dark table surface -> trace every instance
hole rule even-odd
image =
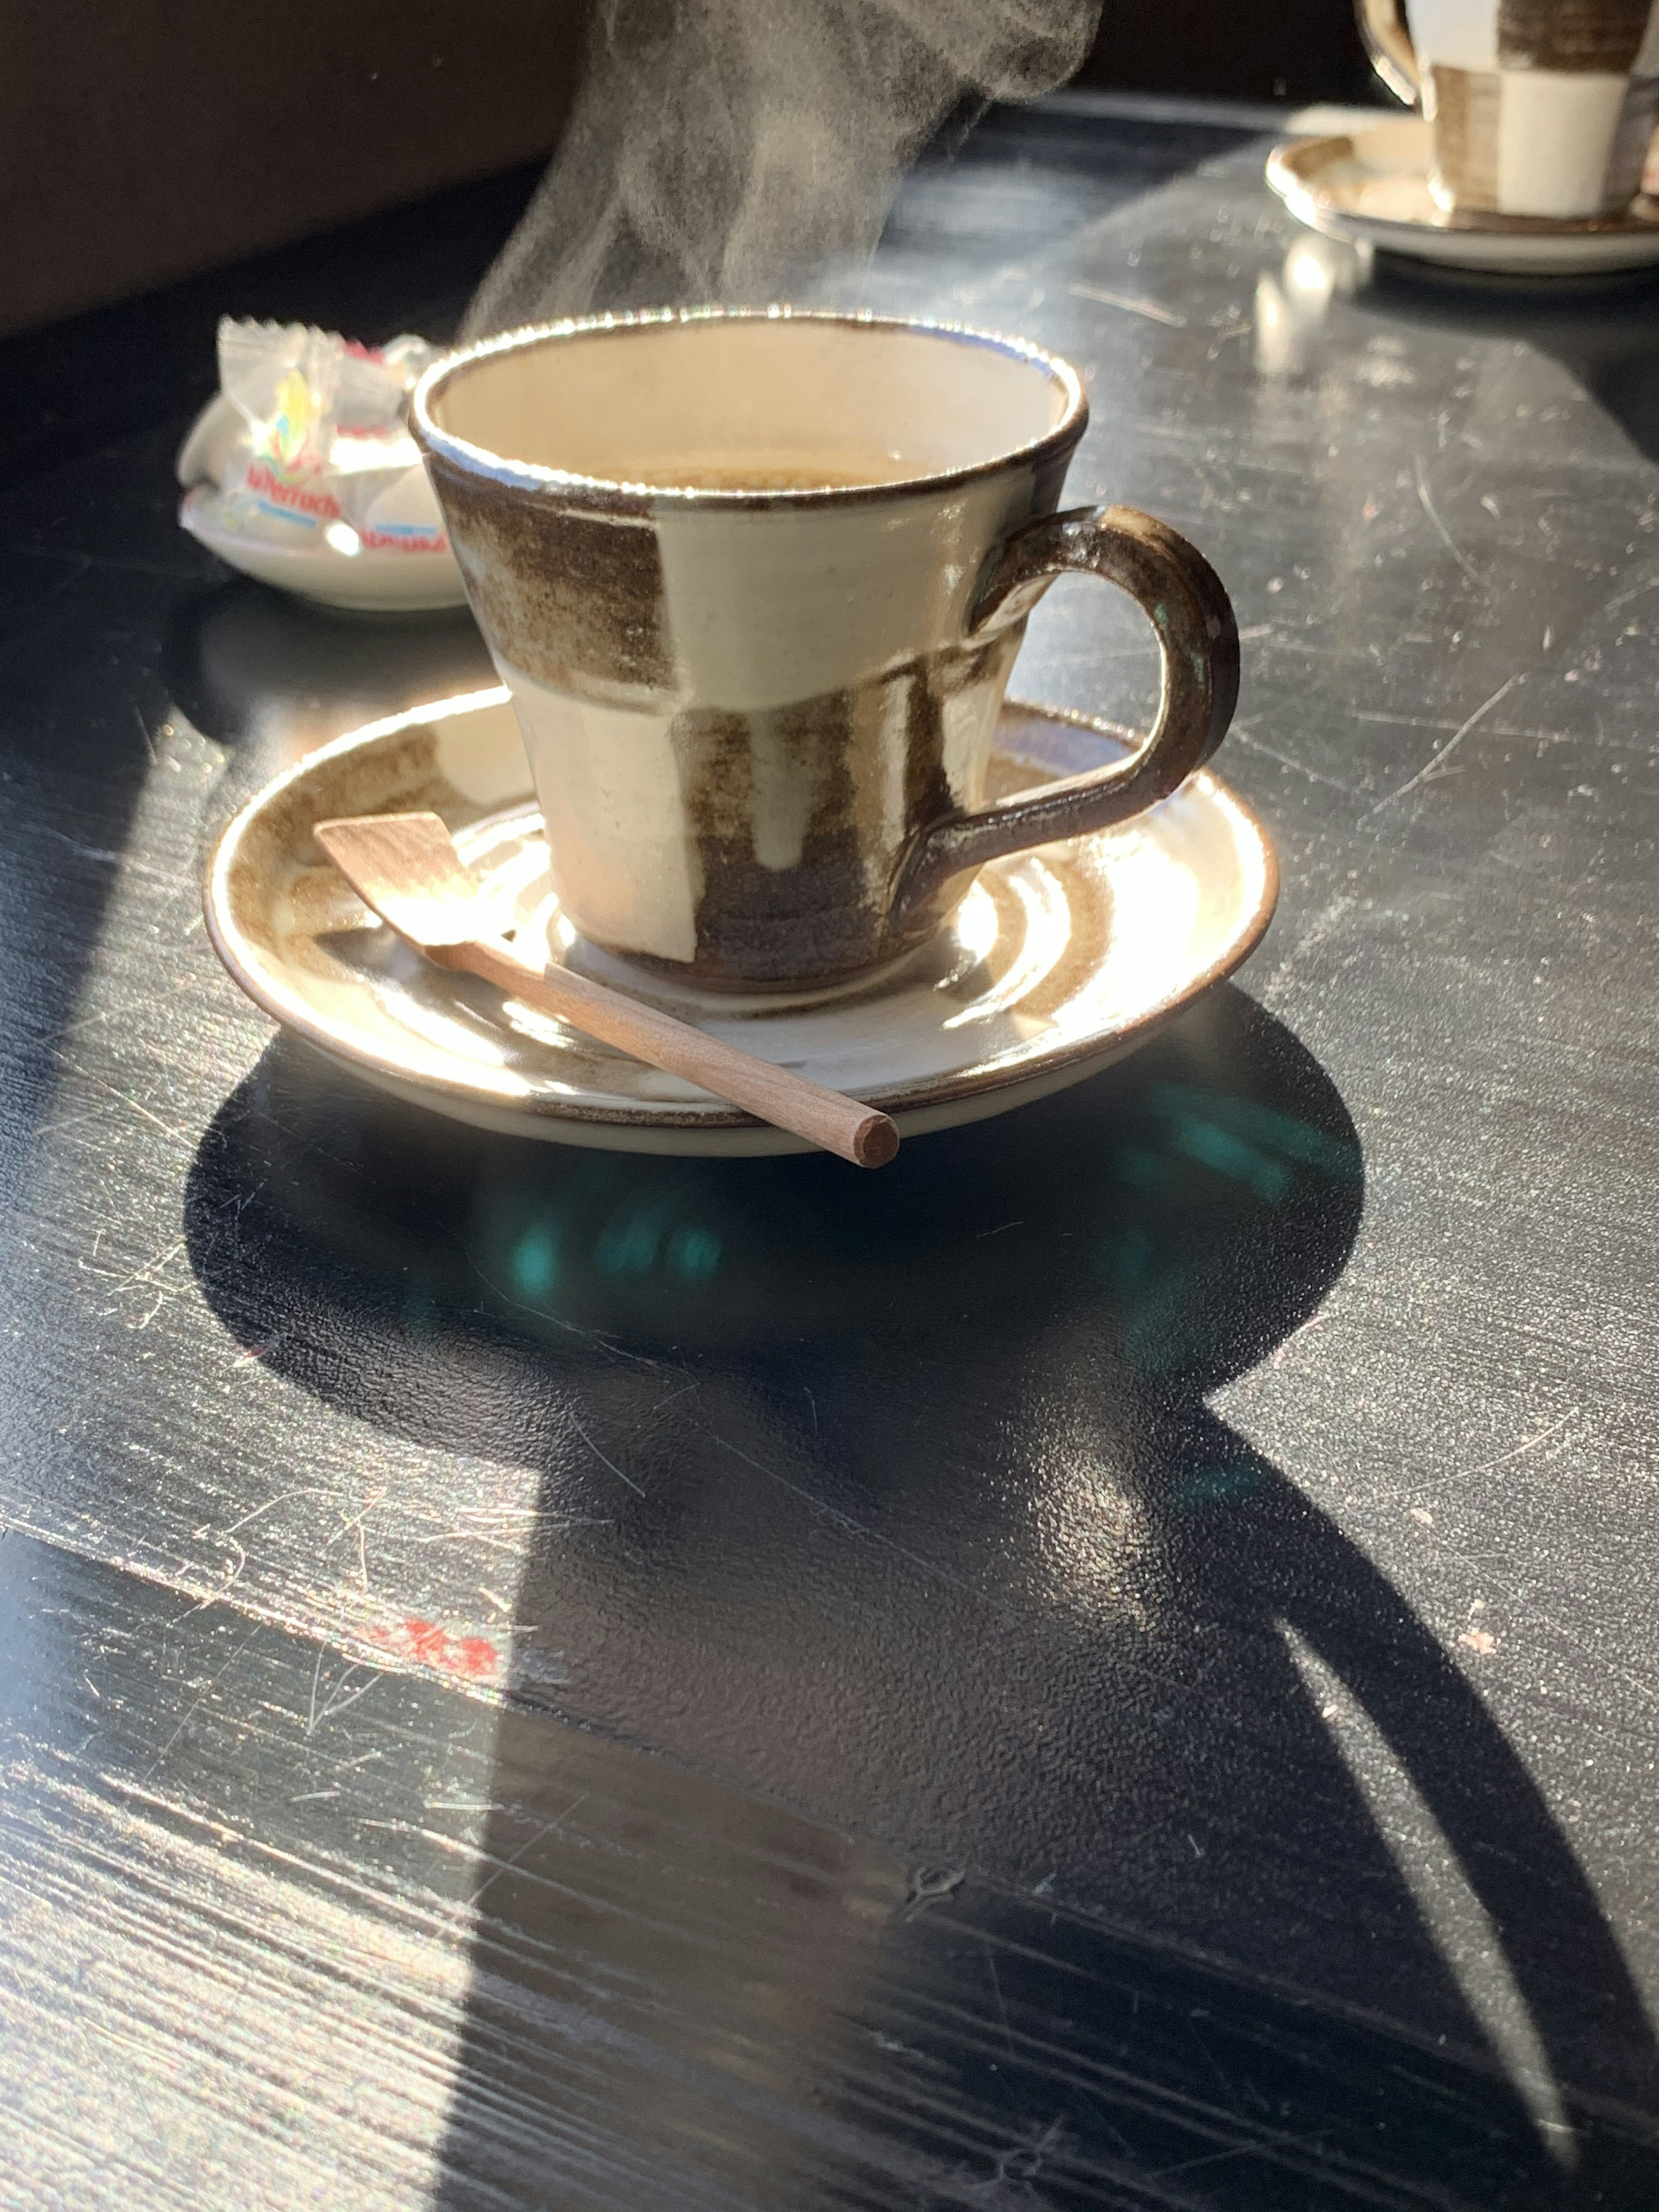
[[[1246,646],[1241,717],[1218,763],[1269,821],[1284,866],[1279,917],[1248,968],[1128,1062],[1039,1107],[908,1146],[894,1169],[616,1157],[489,1139],[375,1097],[272,1031],[218,969],[198,918],[200,861],[231,807],[296,753],[373,717],[490,679],[470,620],[334,618],[231,579],[173,526],[173,447],[206,388],[220,307],[441,334],[529,185],[512,178],[2,348],[0,1292],[0,2198],[9,2206],[558,2208],[1649,2206],[1659,2202],[1654,1041],[1659,285],[1515,291],[1360,268],[1296,229],[1263,188],[1261,118],[1087,112],[1066,104],[992,122],[908,186],[873,275],[830,289],[1027,332],[1086,368],[1095,410],[1073,490],[1149,506],[1199,539],[1233,590]],[[1132,617],[1065,585],[1036,621],[1018,688],[1062,704],[1144,716],[1153,659]],[[718,1240],[718,1274],[687,1284],[663,1259],[681,1223]]]

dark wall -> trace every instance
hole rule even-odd
[[[0,0],[0,205],[6,244],[0,263],[0,331],[40,324],[540,156],[555,143],[580,67],[586,0]],[[1079,82],[1095,86],[1271,100],[1366,96],[1372,86],[1345,0],[1106,0],[1099,38]],[[750,0],[762,22],[769,0]]]
[[[0,331],[42,322],[538,156],[554,143],[574,82],[586,15],[585,0],[0,0],[0,204],[6,246],[0,261]]]
[[[1358,36],[1351,0],[1105,0],[1098,37],[1078,82],[1098,87],[1260,100],[1371,100],[1382,98]]]

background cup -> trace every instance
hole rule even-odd
[[[1194,548],[1156,520],[1128,509],[1054,512],[1087,408],[1073,369],[1021,343],[938,326],[848,316],[707,310],[588,320],[489,340],[435,366],[411,410],[473,606],[517,708],[544,817],[560,903],[580,934],[608,951],[661,964],[696,984],[770,988],[827,984],[884,963],[930,936],[986,860],[1121,820],[1170,792],[1215,748],[1237,698],[1237,637],[1224,591]],[[1142,750],[1111,768],[987,807],[983,779],[1004,693],[1028,613],[1055,574],[1069,569],[1118,583],[1148,611],[1164,659],[1163,708]]]
[[[1640,189],[1644,165],[1659,112],[1659,9],[1653,0],[1355,0],[1358,19],[1377,72],[1403,100],[1421,100],[1434,150],[1430,187],[1448,210],[1534,221],[1579,222],[1626,212]]]

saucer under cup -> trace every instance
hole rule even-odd
[[[338,740],[303,760],[259,793],[229,826],[210,864],[204,901],[211,939],[233,975],[273,1018],[386,1091],[486,1129],[604,1148],[651,1152],[763,1154],[811,1149],[688,1084],[604,1046],[468,977],[425,962],[370,915],[315,845],[311,825],[336,816],[429,808],[444,817],[507,928],[751,1052],[885,1109],[906,1136],[984,1118],[1078,1081],[1132,1048],[1245,958],[1269,922],[1278,881],[1272,845],[1251,811],[1206,769],[1124,824],[989,862],[936,939],[886,971],[815,997],[726,994],[680,984],[586,948],[560,913],[520,729],[504,690],[432,704]],[[1004,708],[992,769],[996,796],[1096,769],[1133,750],[1131,732],[1012,701]]]
[[[1319,233],[1358,246],[1443,267],[1523,276],[1586,276],[1659,265],[1659,205],[1644,198],[1628,213],[1558,226],[1498,216],[1452,216],[1437,205],[1430,190],[1430,131],[1419,117],[1392,117],[1334,135],[1285,142],[1274,149],[1267,162],[1267,183],[1297,219]]]

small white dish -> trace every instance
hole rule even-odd
[[[453,551],[377,553],[362,549],[350,526],[340,522],[295,547],[244,537],[226,530],[214,514],[218,495],[210,484],[199,484],[186,493],[179,509],[179,524],[228,564],[258,580],[331,606],[363,611],[432,611],[465,605],[465,594]]]
[[[186,489],[204,482],[219,483],[246,436],[246,427],[238,408],[221,392],[207,402],[196,418],[179,448],[174,466],[179,483]]]
[[[1659,265],[1659,204],[1644,196],[1627,215],[1560,224],[1528,217],[1449,214],[1437,206],[1429,191],[1429,128],[1419,117],[1394,117],[1331,136],[1288,141],[1273,149],[1266,167],[1268,184],[1298,220],[1327,236],[1440,266],[1526,276],[1585,276]]]
[[[755,1155],[810,1149],[687,1084],[601,1045],[469,978],[426,963],[374,919],[315,845],[311,825],[334,816],[429,808],[440,813],[522,943],[550,941],[575,963],[756,1053],[886,1109],[906,1136],[990,1116],[1079,1081],[1136,1045],[1246,957],[1267,926],[1277,895],[1277,865],[1266,832],[1245,805],[1207,770],[1122,827],[1013,856],[985,867],[940,938],[896,969],[815,998],[737,997],[670,984],[571,941],[547,875],[546,849],[519,727],[504,689],[416,709],[321,748],[266,787],[234,820],[213,855],[204,890],[209,933],[231,974],[270,1016],[386,1091],[483,1128],[612,1150]],[[1085,771],[1127,750],[1127,735],[1083,718],[1009,702],[1003,713],[994,794]]]

